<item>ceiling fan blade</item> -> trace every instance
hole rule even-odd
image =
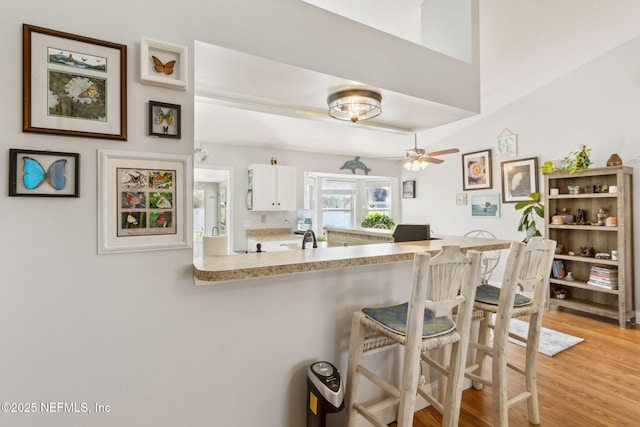
[[[420,159],[422,161],[433,163],[435,164],[439,164],[444,162],[444,160],[432,157],[426,156],[421,156]]]
[[[427,155],[432,156],[436,156],[443,155],[447,154],[458,153],[460,150],[456,148],[451,148],[453,149],[448,149],[437,151],[427,153]]]

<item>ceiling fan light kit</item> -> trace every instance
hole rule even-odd
[[[374,118],[381,114],[381,102],[382,98],[381,94],[369,89],[348,89],[331,94],[327,99],[329,110],[328,112],[331,117],[341,120],[349,120],[355,123],[359,120],[364,120]]]
[[[414,148],[406,151],[407,162],[403,164],[404,168],[410,171],[419,171],[425,169],[429,163],[439,164],[444,162],[444,160],[435,157],[435,156],[460,152],[457,148],[441,150],[427,153],[424,149],[417,147],[417,134],[414,134]]]
[[[424,169],[428,166],[428,162],[419,160],[417,159],[412,159],[403,164],[404,168],[410,171],[419,171]]]

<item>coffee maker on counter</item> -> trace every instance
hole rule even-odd
[[[299,234],[303,235],[308,230],[312,229],[312,222],[313,210],[309,209],[297,209],[297,224],[295,234]]]

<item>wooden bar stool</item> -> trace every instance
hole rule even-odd
[[[428,253],[415,253],[413,264],[411,297],[408,303],[388,307],[363,309],[353,314],[346,386],[346,403],[348,426],[355,427],[358,413],[374,426],[386,427],[387,423],[380,419],[378,411],[391,406],[397,411],[397,427],[410,427],[413,422],[417,392],[443,414],[443,426],[457,427],[467,353],[474,297],[477,283],[479,279],[480,252],[468,251],[465,257],[457,246],[448,246],[432,258]],[[363,365],[363,356],[382,348],[391,348],[397,345],[404,346],[404,361],[399,388],[392,384]],[[447,387],[444,402],[438,401],[428,386],[420,385],[421,359],[447,378]],[[386,398],[371,405],[358,401],[361,377],[364,377],[383,390]],[[427,352],[452,344],[451,357],[446,367],[432,359]],[[457,307],[458,314],[455,322],[452,317],[452,310]]]
[[[549,276],[557,242],[539,237],[533,237],[520,253],[514,252],[514,245],[510,250],[504,277],[500,288],[486,284],[479,286],[476,294],[474,308],[483,312],[477,342],[470,342],[469,346],[476,349],[475,363],[466,369],[466,376],[472,380],[474,388],[481,389],[483,385],[493,386],[493,402],[494,426],[508,426],[508,407],[527,399],[529,423],[540,424],[537,394],[536,375],[537,354],[544,303],[549,289]],[[506,355],[508,336],[526,343],[525,367],[516,366],[507,362]],[[525,376],[525,391],[508,398],[507,367]],[[508,333],[511,318],[530,315],[527,338]],[[491,378],[482,377],[485,355],[492,358]],[[525,292],[533,292],[532,299],[518,293],[518,290]],[[490,339],[489,330],[493,330],[493,340]]]
[[[493,272],[499,263],[501,258],[501,249],[486,251],[482,251],[481,268],[481,284],[487,284]],[[496,235],[486,230],[478,229],[467,232],[464,236],[471,237],[493,239],[497,239]]]

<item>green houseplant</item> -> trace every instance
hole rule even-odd
[[[542,235],[537,228],[536,220],[540,218],[544,218],[544,206],[540,201],[540,192],[534,192],[529,194],[530,200],[520,201],[515,206],[515,210],[522,211],[522,216],[519,222],[518,231],[526,233],[523,242],[528,242],[533,237]]]
[[[545,173],[551,173],[559,171],[570,171],[571,174],[577,171],[583,170],[588,168],[592,162],[589,157],[592,150],[584,145],[580,145],[580,151],[574,152],[570,152],[567,156],[562,159],[554,161],[550,160],[544,162],[539,168],[540,172]]]
[[[582,170],[587,169],[591,163],[589,156],[592,150],[583,145],[581,145],[579,152],[570,152],[568,156],[564,158],[565,164],[567,165],[567,169],[572,173]]]
[[[554,161],[548,160],[543,163],[539,168],[540,172],[544,173],[542,174],[556,172],[557,170]]]
[[[388,229],[392,229],[395,224],[393,220],[387,214],[383,214],[376,212],[371,212],[366,215],[362,221],[360,225],[364,228],[373,228],[381,224]]]
[[[328,245],[327,236],[323,234],[319,234],[321,235],[317,235],[316,240],[318,247],[328,247]]]

